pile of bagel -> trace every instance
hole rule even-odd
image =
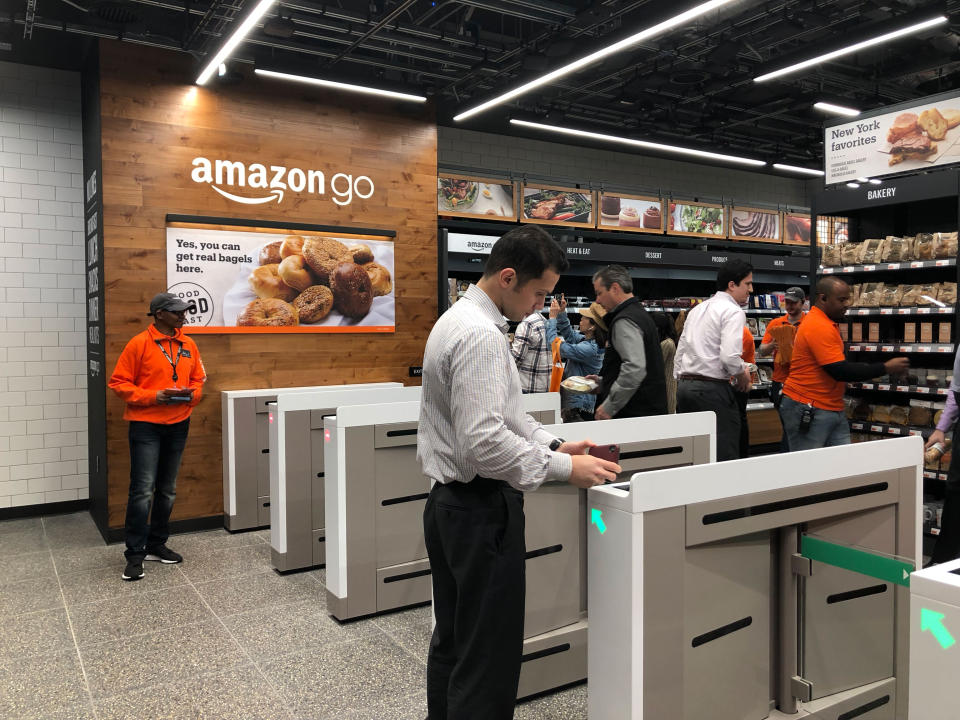
[[[259,254],[259,266],[249,275],[248,282],[257,299],[249,303],[238,317],[237,326],[295,326],[302,323],[311,324],[322,321],[334,308],[347,318],[361,319],[369,312],[374,297],[388,295],[392,290],[392,278],[388,269],[374,260],[373,252],[367,244],[346,245],[334,238],[291,235],[264,245]]]

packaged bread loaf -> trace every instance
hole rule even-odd
[[[957,298],[957,283],[953,282],[942,282],[940,286],[939,292],[937,297],[938,301],[948,305],[955,305]]]
[[[934,256],[939,259],[956,257],[958,246],[958,232],[940,232],[934,234]]]
[[[919,285],[901,285],[901,296],[900,305],[903,307],[912,307],[921,304],[929,304],[928,300],[921,303],[920,297],[925,286]]]
[[[878,307],[880,304],[880,298],[884,288],[884,283],[863,283],[859,299],[859,307]]]
[[[913,238],[905,237],[887,236],[883,252],[882,262],[899,262],[908,261],[913,258]]]
[[[883,307],[890,307],[899,306],[902,294],[901,286],[890,284],[892,285],[884,285],[883,289],[880,293],[880,298],[879,305]]]
[[[938,283],[921,285],[916,305],[933,305],[938,299],[940,284]]]
[[[860,307],[860,296],[862,292],[862,285],[858,283],[851,286],[851,307]]]
[[[863,399],[854,407],[853,414],[853,420],[869,421],[871,419],[873,411],[873,407]]]
[[[909,408],[906,406],[898,405],[894,405],[889,407],[889,423],[897,425],[907,425],[909,417]]]
[[[881,423],[887,424],[891,422],[891,406],[877,405],[873,407],[871,414],[871,421]]]
[[[868,239],[861,243],[860,251],[857,262],[861,264],[876,264],[882,262],[882,255],[885,243],[884,239]]]
[[[928,233],[920,233],[916,235],[914,243],[914,255],[916,260],[930,260],[934,258],[934,251],[935,251],[933,234]]]
[[[910,400],[908,419],[908,424],[912,426],[923,427],[930,426],[933,414],[930,401],[916,400]]]
[[[841,265],[840,245],[823,245],[821,248],[821,264],[825,267],[833,267]]]
[[[758,332],[757,320],[754,318],[747,318],[746,325],[752,335],[757,336]]]
[[[841,265],[853,265],[857,263],[860,252],[861,244],[848,242],[840,246],[841,258]]]
[[[854,419],[854,411],[858,402],[858,399],[850,396],[844,396],[844,408],[845,416],[850,420]]]

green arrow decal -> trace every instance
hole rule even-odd
[[[602,511],[595,508],[591,510],[591,523],[596,525],[598,529],[601,534],[605,533],[606,529],[605,523],[602,518]]]
[[[909,588],[910,573],[915,569],[913,563],[896,558],[890,557],[827,541],[807,535],[801,537],[801,555],[812,560],[835,566],[888,582],[894,583]]]
[[[924,632],[929,630],[934,637],[944,650],[950,647],[957,642],[945,627],[942,622],[945,615],[925,608],[921,608],[921,631]]]

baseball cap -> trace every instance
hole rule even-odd
[[[159,293],[153,297],[150,303],[150,310],[147,316],[153,316],[159,310],[164,310],[174,312],[178,312],[186,310],[190,307],[190,304],[184,301],[172,293]]]
[[[798,302],[804,302],[806,298],[805,292],[799,287],[791,287],[786,290],[784,295],[786,299]]]
[[[587,308],[581,309],[578,311],[580,315],[587,317],[603,330],[605,332],[607,331],[607,327],[603,318],[606,314],[606,310],[598,302],[594,302]]]

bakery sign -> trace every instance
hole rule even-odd
[[[276,202],[281,203],[287,193],[307,193],[322,196],[329,190],[333,202],[340,206],[350,205],[354,198],[369,199],[375,192],[374,182],[365,175],[355,177],[351,174],[339,172],[331,176],[328,184],[325,173],[321,170],[255,163],[248,165],[242,162],[223,159],[211,159],[204,157],[195,157],[192,161],[191,180],[195,183],[208,185],[216,192],[227,199],[241,204],[254,205]]]
[[[169,222],[167,228],[167,290],[191,305],[184,320],[187,333],[352,333],[391,332],[395,331],[394,244],[388,235],[358,235],[294,229]]]
[[[917,172],[960,162],[960,95],[950,93],[901,105],[895,110],[870,115],[848,122],[826,126],[824,132],[825,183],[829,184],[875,178],[907,172]]]

